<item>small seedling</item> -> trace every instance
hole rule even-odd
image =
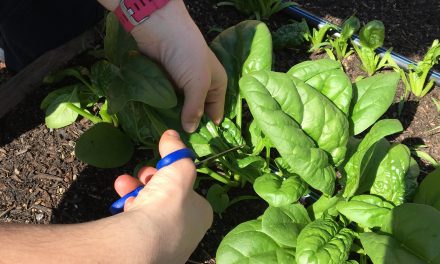
[[[310,33],[306,34],[306,40],[310,42],[311,42],[311,47],[308,52],[316,52],[320,50],[324,47],[330,45],[330,42],[326,41],[324,42],[325,36],[326,38],[327,32],[331,29],[336,29],[336,27],[330,24],[327,24],[318,29],[314,28],[313,29],[311,35]]]
[[[352,49],[349,49],[348,41],[354,33],[358,31],[360,27],[360,23],[359,19],[354,16],[353,15],[342,24],[342,29],[338,37],[334,39],[328,39],[332,49],[328,48],[325,49],[330,58],[340,60],[347,57],[354,52]],[[333,52],[333,50],[336,54],[336,58]]]

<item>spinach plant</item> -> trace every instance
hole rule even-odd
[[[403,82],[406,88],[406,96],[410,90],[415,96],[422,97],[430,91],[434,85],[434,80],[427,81],[429,76],[429,72],[433,66],[439,62],[440,56],[440,44],[439,40],[434,40],[431,46],[425,55],[422,61],[421,61],[416,65],[410,64],[408,67],[408,71],[406,74],[401,68],[400,71]]]
[[[361,28],[359,36],[360,42],[360,47],[353,42],[353,46],[361,61],[363,70],[366,71],[369,76],[373,75],[377,71],[385,67],[392,67],[395,65],[389,62],[391,59],[391,49],[386,52],[382,58],[377,54],[376,54],[375,50],[383,45],[385,34],[385,28],[382,22],[378,20],[374,20],[369,22]]]
[[[330,24],[327,24],[318,29],[314,28],[312,29],[312,33],[308,32],[305,36],[306,40],[310,42],[311,44],[311,48],[310,46],[309,52],[314,52],[319,51],[325,47],[330,45],[330,42],[323,40],[327,39],[327,35],[328,31],[332,29],[336,29],[336,27]]]
[[[304,44],[306,41],[306,35],[310,33],[309,28],[304,18],[300,23],[295,21],[289,24],[285,24],[280,27],[274,32],[272,34],[273,43],[274,49],[297,48]]]
[[[354,52],[348,47],[349,41],[352,35],[359,30],[360,26],[360,22],[358,18],[354,16],[349,17],[341,26],[341,30],[338,36],[334,39],[330,38],[329,41],[331,48],[327,48],[325,49],[330,58],[340,60],[347,57]],[[336,54],[336,57],[333,52],[333,50]]]
[[[230,1],[223,1],[216,4],[219,6],[224,6],[228,5],[233,6],[239,11],[258,20],[264,19],[268,19],[274,14],[288,7],[297,4],[290,1],[268,0],[232,0]]]
[[[178,127],[178,102],[172,85],[163,69],[158,65],[138,52],[134,41],[128,34],[123,31],[114,15],[107,15],[106,34],[104,42],[104,52],[105,56],[88,68],[82,67],[70,68],[46,77],[46,83],[56,83],[67,77],[75,77],[79,82],[56,90],[47,95],[40,105],[46,112],[46,125],[50,128],[59,128],[72,124],[80,115],[92,121],[96,125],[82,135],[78,140],[75,150],[76,155],[80,160],[97,167],[109,168],[121,166],[129,160],[133,152],[133,144],[149,148],[155,148],[160,135],[169,127]]]
[[[262,54],[265,67],[254,67],[250,70],[243,70],[244,64],[237,64],[227,72],[236,82],[239,75],[238,87],[235,83],[227,88],[238,92],[242,100],[236,102],[233,113],[249,109],[248,126],[236,126],[237,130],[245,129],[245,136],[239,142],[245,141],[248,147],[235,155],[247,155],[245,164],[254,159],[260,170],[254,176],[230,177],[252,182],[256,193],[270,205],[261,217],[239,225],[226,236],[217,249],[217,263],[247,263],[255,261],[266,263],[358,263],[348,259],[356,254],[360,263],[367,263],[367,257],[378,264],[390,254],[400,254],[403,247],[405,256],[431,261],[437,256],[431,252],[420,252],[421,248],[437,243],[437,236],[427,237],[429,233],[440,233],[439,225],[433,224],[440,215],[429,206],[409,204],[417,192],[417,179],[419,169],[408,148],[402,144],[389,142],[385,137],[403,130],[399,120],[389,119],[378,120],[392,103],[400,77],[398,73],[380,74],[351,83],[339,62],[327,59],[302,62],[284,73],[272,71],[267,60],[272,52],[268,33],[265,29],[257,36],[265,40],[263,45],[254,45],[247,55]],[[421,225],[430,230],[421,234],[415,234],[415,226],[405,225],[406,232],[400,226],[418,214],[428,217]],[[321,197],[307,209],[299,202],[304,194],[322,192]],[[391,241],[379,252],[372,252],[371,240],[377,239],[381,241]],[[243,43],[227,41],[223,34],[223,47],[243,49]],[[409,234],[414,237],[415,244],[404,243],[402,239]],[[224,65],[232,61],[231,57],[219,57]],[[214,146],[215,138],[211,138],[209,146]],[[230,120],[232,124],[237,121],[236,115]],[[228,33],[237,33],[235,28]],[[257,24],[262,29],[265,24]],[[246,56],[239,61],[247,61]]]

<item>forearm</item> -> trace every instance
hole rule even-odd
[[[147,218],[135,213],[129,212],[119,215],[88,223],[67,225],[25,225],[5,224],[0,226],[0,254],[2,263],[155,263],[155,242],[157,238]]]

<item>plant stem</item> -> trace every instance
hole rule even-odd
[[[240,196],[234,199],[229,203],[228,207],[232,205],[241,201],[248,200],[259,200],[259,197],[255,196],[251,196],[250,195],[246,196]]]
[[[99,123],[104,121],[98,117],[95,116],[87,112],[73,104],[69,102],[69,103],[66,104],[67,107],[73,111],[77,113],[85,118],[91,120],[94,124]]]
[[[200,168],[196,170],[201,173],[206,174],[218,181],[230,186],[234,187],[238,187],[239,183],[237,182],[230,181],[230,180],[224,177],[223,177],[219,174],[208,168],[204,167],[205,168]]]

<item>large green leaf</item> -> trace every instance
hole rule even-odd
[[[394,144],[389,150],[387,154],[379,165],[374,183],[370,191],[370,193],[381,197],[391,202],[395,205],[399,205],[406,201],[406,198],[410,192],[407,188],[406,182],[406,178],[411,162],[410,151],[404,144]]]
[[[237,104],[241,103],[239,96],[238,82],[242,75],[250,72],[265,69],[270,70],[272,66],[272,48],[271,35],[269,30],[265,24],[259,21],[253,20],[248,20],[240,23],[223,31],[211,42],[211,48],[225,68],[228,78],[228,85],[225,104],[225,116],[231,118],[235,118]]]
[[[350,220],[355,222],[362,227],[370,228],[377,227],[381,227],[390,215],[391,210],[394,206],[378,197],[371,195],[358,195],[360,196],[355,196],[349,201],[339,201],[336,205],[337,210],[346,217]]]
[[[96,63],[91,67],[90,76],[91,82],[96,91],[99,96],[104,96],[107,92],[109,88],[115,77],[119,76],[119,68],[115,66],[115,65],[103,60]]]
[[[42,103],[42,106],[46,106],[50,100],[51,101],[46,110],[45,117],[45,123],[48,128],[55,128],[53,129],[64,127],[74,123],[78,116],[78,113],[73,110],[69,105],[80,108],[80,104],[76,86],[73,90],[67,89],[63,89],[59,91],[52,92]]]
[[[252,220],[247,222],[240,224],[224,237],[217,250],[216,255],[216,263],[221,264],[241,264],[245,263],[254,264],[281,263],[290,263],[295,264],[295,251],[291,248],[283,248],[269,235],[264,232],[262,226],[262,222],[259,220]],[[286,227],[285,231],[287,232],[292,229]]]
[[[277,175],[271,173],[269,174],[265,174],[261,176],[256,179],[253,186],[256,193],[266,201],[271,206],[278,207],[285,206],[292,203],[296,202],[300,197],[304,195],[307,190],[307,185],[298,175],[292,174],[287,176],[281,177]]]
[[[304,114],[307,118],[303,118],[304,104],[301,100],[299,92],[296,88],[295,83],[287,74],[264,71],[259,71],[243,76],[240,82],[240,89],[258,126],[269,139],[289,166],[293,173],[300,175],[309,185],[329,195],[333,194],[335,178],[335,172],[328,157],[328,153],[315,145],[314,141],[302,130],[300,125],[301,121],[306,121],[305,126],[311,128],[313,113]],[[321,117],[316,120],[318,131],[310,131],[315,135],[328,133],[331,131],[322,131],[323,127],[330,129],[335,134],[339,135],[338,142],[344,142],[344,133],[338,122],[331,123],[335,120],[339,121],[338,116]],[[300,90],[305,99],[305,103],[309,105],[320,103],[325,103],[322,99],[328,100],[312,88],[302,83]],[[314,113],[324,113],[323,105]],[[325,124],[327,118],[331,118],[330,125]],[[335,142],[329,142],[333,147]],[[329,101],[324,107],[330,105]],[[339,148],[344,149],[345,145]],[[297,83],[302,82],[297,79]],[[300,122],[295,121],[295,117]]]
[[[345,188],[343,194],[344,197],[349,197],[353,196],[356,192],[358,188],[361,176],[364,172],[367,167],[369,160],[371,160],[373,152],[369,150],[373,145],[384,137],[395,133],[403,130],[401,123],[395,119],[385,119],[379,121],[374,125],[361,142],[358,146],[356,151],[349,159],[344,168],[346,176]]]
[[[293,204],[283,207],[269,207],[264,213],[262,217],[262,231],[264,232],[274,239],[276,242],[284,247],[296,247],[297,242],[297,238],[300,232],[307,224],[311,222],[306,210],[303,205],[299,204]]]
[[[106,17],[106,34],[104,40],[104,50],[106,58],[111,62],[116,65],[120,65],[126,53],[132,50],[137,50],[137,45],[131,34],[127,33],[124,29],[120,24],[118,18],[114,14],[110,12]]]
[[[421,183],[418,189],[414,198],[414,203],[425,204],[430,205],[440,210],[440,167],[435,170],[427,175]]]
[[[362,132],[376,122],[387,110],[393,102],[396,92],[397,86],[400,76],[398,73],[388,73],[384,74],[378,74],[371,77],[365,78],[355,83],[353,87],[353,95],[352,108],[350,116],[352,124],[352,134],[356,135]]]
[[[305,61],[297,64],[290,69],[287,73],[305,82],[322,93],[328,98],[342,111],[346,114],[348,114],[352,96],[352,86],[349,78],[342,69],[340,62],[328,59],[319,59],[321,60]]]
[[[341,226],[332,219],[328,218],[320,219],[314,221],[309,224],[302,230],[297,239],[296,260],[298,264],[308,264],[313,263],[318,264],[341,263],[348,259],[348,255],[354,238],[354,233],[349,229]]]
[[[116,113],[122,110],[128,101],[135,101],[144,103],[153,107],[165,109],[174,107],[177,103],[177,98],[174,89],[165,72],[158,65],[141,54],[135,53],[130,53],[124,61],[120,69],[120,76],[116,77],[109,87],[107,93],[109,105],[109,109],[112,113]]]
[[[375,264],[382,263],[440,263],[440,253],[439,249],[440,241],[440,212],[431,206],[420,204],[411,204],[407,203],[396,207],[392,211],[391,228],[390,232],[391,236],[381,236],[370,233],[365,233],[360,235],[361,241],[367,253],[372,259]]]
[[[107,123],[98,123],[82,134],[76,143],[75,150],[75,154],[78,159],[90,165],[100,168],[114,168],[122,166],[129,161],[134,151],[130,138],[123,133],[118,129]]]
[[[337,216],[338,212],[335,205],[339,202],[342,198],[338,195],[331,197],[326,196],[322,195],[320,198],[307,208],[307,209],[312,220],[318,219],[322,217],[322,215],[327,214],[333,216]]]

